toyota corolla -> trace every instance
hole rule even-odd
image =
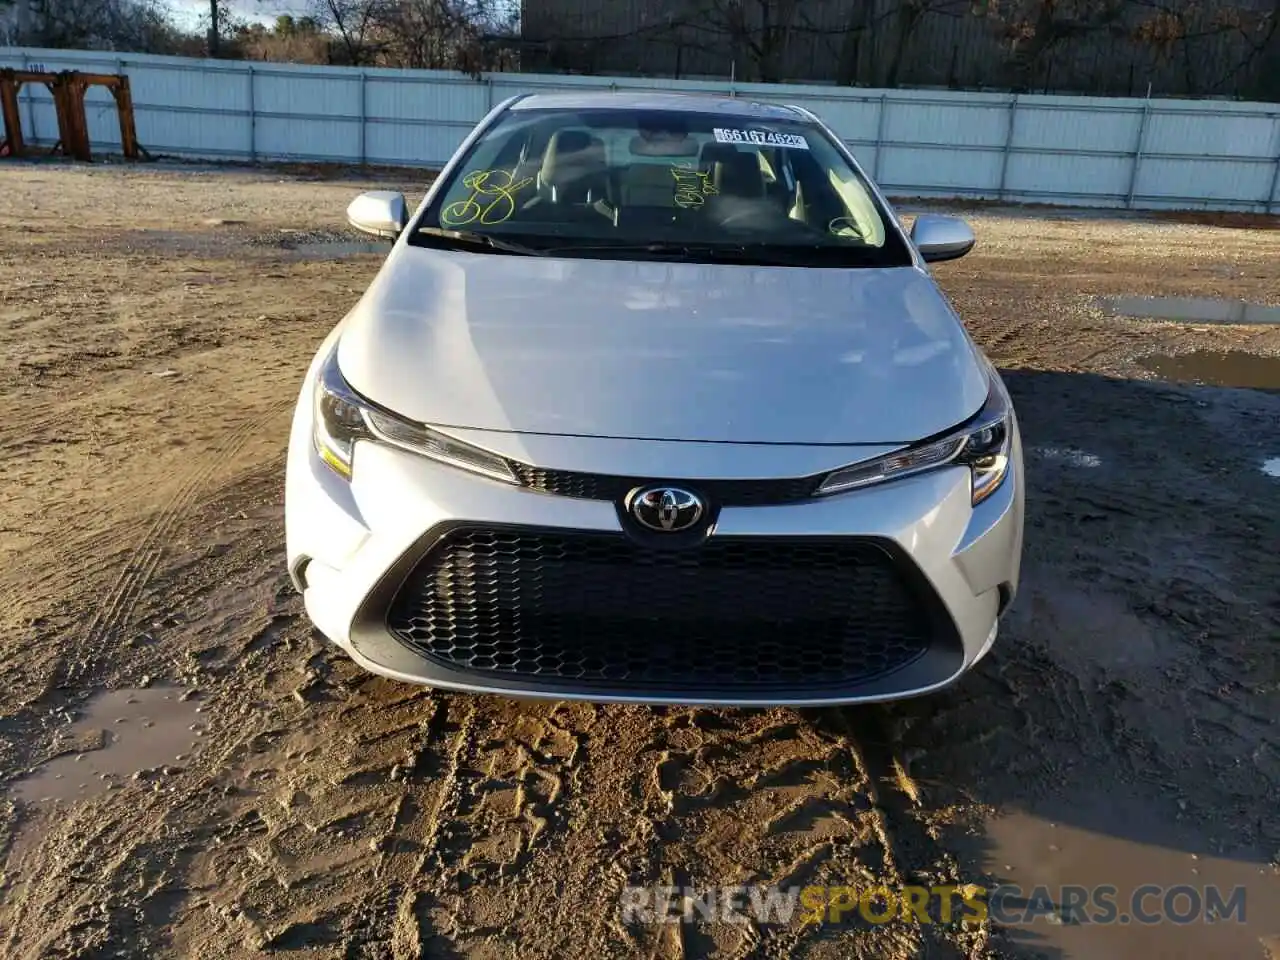
[[[908,231],[838,137],[807,109],[706,96],[602,94],[520,96],[495,107],[468,136],[415,211],[395,192],[362,193],[347,210],[353,227],[393,241],[373,283],[320,347],[302,385],[290,442],[286,497],[288,567],[315,627],[368,671],[454,690],[564,699],[734,705],[854,703],[920,695],[954,682],[987,653],[1018,584],[1023,522],[1022,450],[1009,393],[933,280],[929,264],[967,254],[975,237],[962,220],[921,214]]]

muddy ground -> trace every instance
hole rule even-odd
[[[289,418],[307,360],[377,270],[377,256],[340,257],[289,250],[310,231],[341,231],[345,202],[363,185],[244,170],[78,168],[7,163],[0,170],[0,720],[0,953],[7,957],[585,957],[1280,957],[1280,737],[1280,482],[1261,467],[1280,454],[1280,392],[1156,382],[1141,357],[1236,349],[1280,356],[1280,327],[1173,323],[1112,316],[1096,298],[1110,295],[1227,296],[1280,305],[1280,230],[1050,212],[977,211],[978,250],[937,272],[979,341],[1007,374],[1028,448],[1027,550],[1022,591],[992,655],[955,689],[925,701],[875,709],[723,711],[539,704],[434,693],[365,676],[309,630],[283,566],[282,467]],[[1060,911],[1028,924],[973,925],[622,924],[617,899],[628,884],[1040,883],[1246,885],[1246,923],[1096,927]]]

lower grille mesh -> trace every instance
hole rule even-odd
[[[925,607],[891,557],[875,544],[852,539],[711,538],[696,548],[677,550],[644,547],[621,534],[458,527],[444,536],[410,574],[390,606],[387,623],[393,634],[425,655],[459,669],[615,688],[713,689],[723,691],[845,684],[875,678],[912,662],[926,652],[933,630]]]

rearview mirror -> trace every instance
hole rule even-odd
[[[347,218],[350,225],[361,232],[385,239],[394,240],[406,226],[408,219],[407,207],[403,195],[392,191],[370,191],[358,195],[347,207]]]
[[[915,219],[911,232],[911,237],[925,262],[938,262],[957,259],[968,253],[976,243],[976,238],[970,226],[961,218],[937,215],[921,215]]]

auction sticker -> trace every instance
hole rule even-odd
[[[720,143],[746,144],[803,149],[810,149],[807,141],[802,135],[781,133],[759,129],[737,128],[718,128],[713,128],[715,140]]]

